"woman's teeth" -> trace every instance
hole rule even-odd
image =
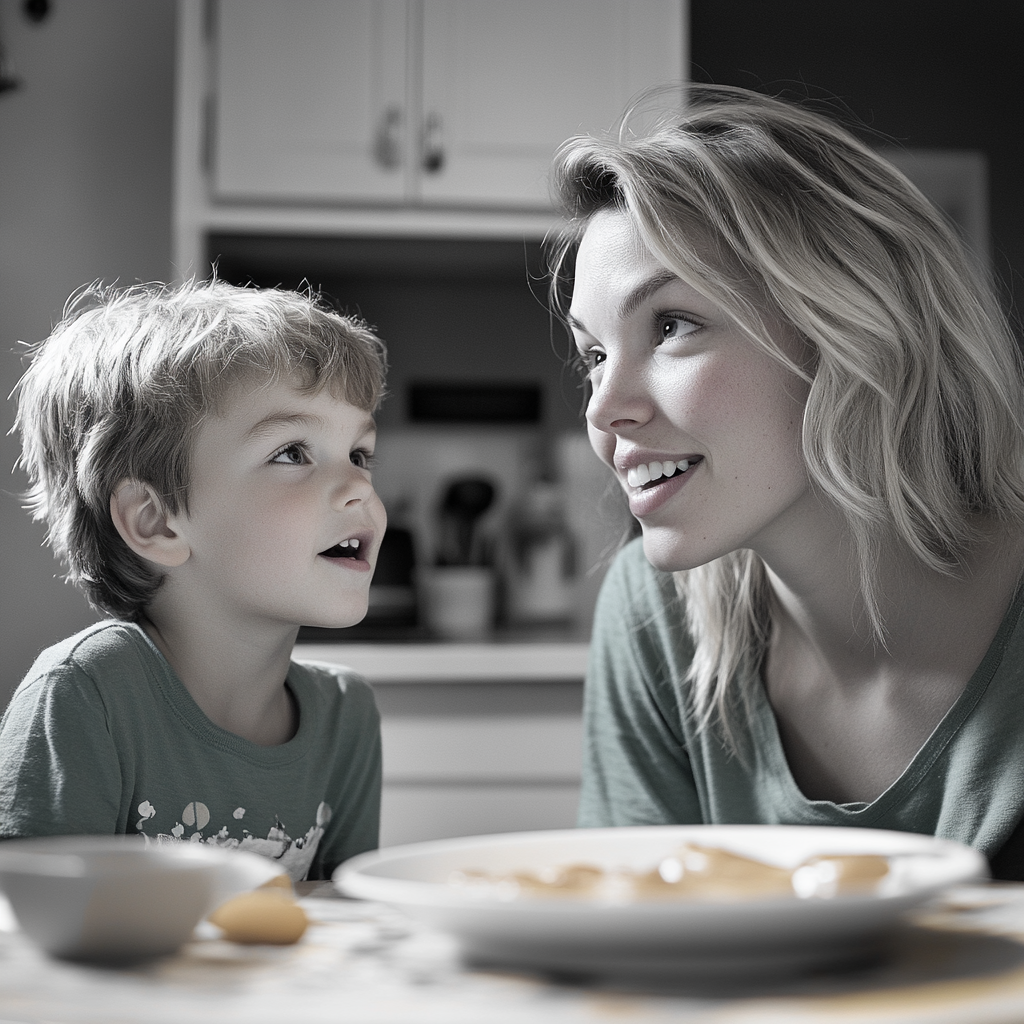
[[[684,459],[677,462],[669,461],[655,461],[632,468],[627,473],[627,484],[632,487],[640,487],[664,477],[668,478],[679,472],[685,472],[689,469],[691,464],[690,460]]]

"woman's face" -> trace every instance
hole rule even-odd
[[[643,529],[645,555],[652,564],[663,571],[691,568],[740,548],[753,548],[769,561],[774,547],[799,542],[804,517],[814,505],[801,450],[801,422],[808,384],[758,347],[717,305],[683,282],[649,253],[627,215],[604,210],[592,218],[579,247],[570,317],[576,344],[588,369],[593,392],[587,408],[588,432],[596,453],[614,470]],[[763,311],[763,318],[775,342],[798,363],[804,356],[804,344],[792,327]]]

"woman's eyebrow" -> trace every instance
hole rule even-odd
[[[619,320],[624,320],[631,316],[643,302],[665,285],[674,281],[678,280],[678,276],[670,271],[665,270],[654,275],[637,285],[624,298],[617,309],[617,316]],[[566,314],[566,321],[570,327],[588,334],[587,329],[578,318],[570,312]]]
[[[677,275],[670,271],[666,270],[654,275],[638,285],[626,295],[619,306],[617,315],[620,320],[626,319],[634,313],[643,302],[665,285],[678,279]]]

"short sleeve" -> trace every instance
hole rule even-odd
[[[584,700],[584,739],[583,780],[578,822],[582,827],[669,824],[700,824],[703,819],[681,725],[680,707],[682,678],[692,652],[670,576],[656,573],[645,560],[638,540],[622,550],[605,577],[595,615]]]
[[[104,705],[89,677],[68,664],[21,684],[0,723],[0,838],[46,835],[116,833],[121,799],[122,781],[117,751],[111,737]]]

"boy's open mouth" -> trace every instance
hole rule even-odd
[[[325,557],[334,558],[345,558],[356,559],[360,558],[361,541],[357,538],[349,538],[319,553]]]
[[[703,456],[692,456],[687,459],[680,460],[676,462],[669,461],[663,462],[656,461],[634,467],[627,472],[626,482],[628,486],[645,490],[658,485],[677,475],[681,475],[689,471],[703,460]]]

